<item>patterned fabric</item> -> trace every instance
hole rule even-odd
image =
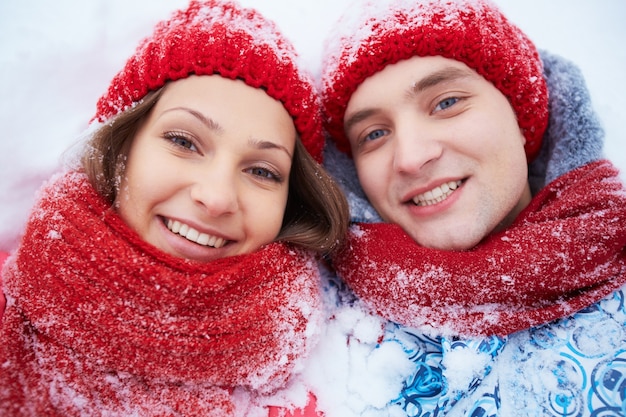
[[[409,378],[396,401],[409,417],[466,416],[494,417],[498,416],[551,417],[580,416],[626,416],[626,301],[624,288],[607,298],[569,317],[508,336],[455,340],[428,337],[412,329],[390,324],[385,336],[387,341],[401,342],[406,353],[415,363],[414,375]],[[454,366],[468,368],[467,361],[473,361],[477,364],[464,381],[458,379]]]
[[[490,336],[467,338],[432,335],[373,316],[344,284],[335,277],[324,276],[328,304],[333,305],[330,322],[331,330],[315,349],[309,367],[318,370],[341,357],[341,363],[362,364],[358,368],[326,366],[323,381],[307,380],[318,400],[319,416],[330,417],[438,417],[607,417],[626,416],[626,286],[604,299],[570,316],[504,337]],[[388,392],[378,398],[363,395],[362,387],[396,387],[399,376],[402,382],[393,393]],[[324,389],[325,384],[336,384],[346,380],[346,392],[330,392]],[[374,357],[380,353],[389,356],[381,362],[386,371],[380,372],[380,366],[370,366]],[[364,325],[373,333],[364,338]],[[327,335],[344,334],[333,341]],[[375,330],[380,324],[384,327],[380,335]],[[392,369],[399,363],[408,369]],[[333,357],[322,356],[325,352]]]

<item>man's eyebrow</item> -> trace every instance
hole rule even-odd
[[[361,121],[366,119],[374,114],[375,114],[379,111],[374,108],[367,108],[357,112],[353,114],[348,118],[344,124],[344,131],[348,133],[353,126]]]
[[[472,77],[476,74],[468,69],[463,69],[455,67],[446,67],[427,75],[414,83],[411,89],[411,93],[416,94],[430,88],[446,82],[449,82],[463,78]]]
[[[440,84],[468,77],[473,77],[476,75],[472,70],[453,67],[446,67],[430,73],[414,83],[409,90],[409,95],[415,95]],[[344,123],[344,131],[348,133],[354,125],[378,112],[377,108],[366,108],[352,114]]]

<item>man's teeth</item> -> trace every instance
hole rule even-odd
[[[419,206],[427,206],[435,204],[440,202],[446,199],[450,195],[461,185],[461,181],[452,181],[443,184],[413,198],[413,203]]]
[[[209,235],[205,233],[201,233],[195,229],[185,224],[178,221],[169,219],[167,222],[167,228],[171,231],[195,243],[205,246],[209,246],[217,248],[223,247],[226,241],[222,238]]]

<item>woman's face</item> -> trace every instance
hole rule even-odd
[[[205,262],[224,257],[252,252],[275,239],[281,228],[288,195],[290,173],[296,138],[296,131],[292,119],[280,102],[270,97],[264,91],[246,85],[243,81],[226,79],[218,75],[193,76],[169,83],[152,111],[142,123],[132,142],[115,204],[122,219],[147,242],[174,256]]]

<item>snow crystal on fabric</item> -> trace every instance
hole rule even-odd
[[[542,64],[532,42],[503,16],[494,3],[479,0],[438,2],[429,0],[419,1],[394,0],[388,1],[355,4],[354,9],[346,12],[327,40],[321,84],[326,128],[340,150],[350,153],[350,146],[343,130],[343,119],[350,97],[363,81],[388,65],[417,56],[440,56],[462,62],[493,84],[510,102],[526,140],[525,148],[529,161],[537,156],[548,120],[547,89],[542,76]]]
[[[70,172],[48,183],[25,232],[24,241],[11,264],[3,270],[3,283],[9,302],[1,327],[0,362],[4,364],[0,377],[0,414],[17,415],[150,415],[221,416],[234,415],[236,407],[245,415],[258,396],[270,394],[284,385],[312,346],[321,316],[317,266],[312,254],[281,243],[272,243],[251,254],[225,258],[206,264],[193,262],[163,253],[143,240],[125,224],[89,184],[84,174]],[[248,391],[249,395],[229,396],[233,387]],[[64,239],[49,239],[51,231],[62,235]]]

